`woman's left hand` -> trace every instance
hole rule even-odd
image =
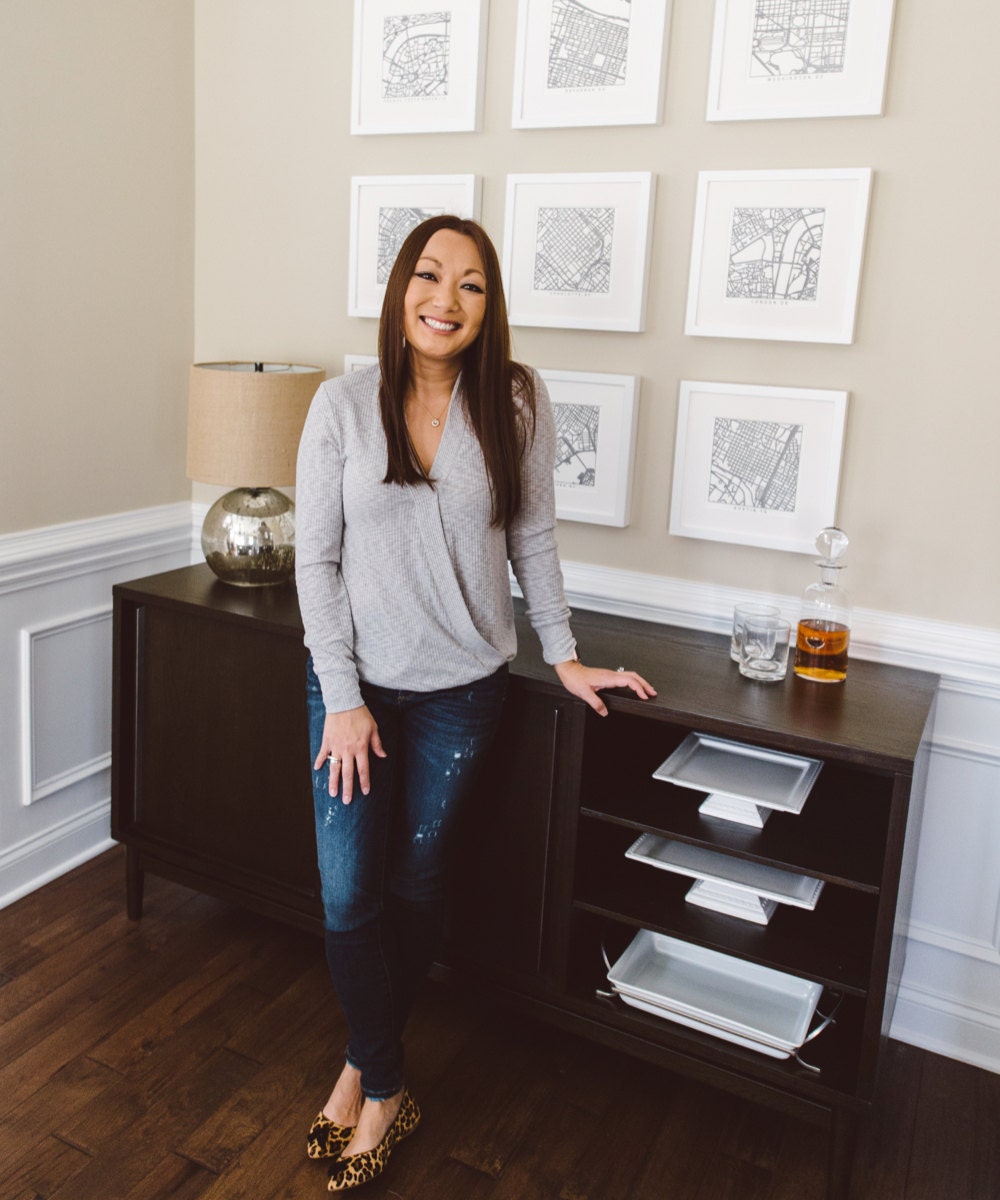
[[[616,670],[588,667],[575,660],[568,660],[555,665],[555,670],[562,684],[567,691],[583,700],[601,716],[607,716],[608,709],[598,694],[598,689],[629,687],[640,699],[646,699],[657,694],[655,689],[635,671],[620,669]]]

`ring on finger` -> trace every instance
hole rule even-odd
[[[331,766],[335,766],[340,765],[341,759],[331,754],[328,760]]]

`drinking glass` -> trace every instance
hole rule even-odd
[[[748,602],[736,604],[734,608],[730,652],[730,658],[735,662],[740,663],[740,648],[744,623],[747,617],[780,617],[780,611],[778,607],[766,604]]]
[[[785,678],[790,639],[790,623],[777,616],[746,617],[743,627],[741,643],[740,674],[748,678],[766,682],[780,681]]]

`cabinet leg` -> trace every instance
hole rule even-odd
[[[858,1130],[858,1118],[854,1113],[834,1108],[831,1122],[828,1167],[828,1185],[827,1194],[828,1200],[850,1200],[851,1192],[851,1179],[855,1158]]]
[[[130,920],[141,920],[143,909],[144,879],[144,872],[139,853],[132,847],[126,847],[126,897],[127,915]]]

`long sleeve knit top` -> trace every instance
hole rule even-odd
[[[384,484],[388,453],[378,404],[379,368],[374,366],[323,382],[312,402],[299,447],[296,483],[296,577],[305,633],[328,713],[343,711],[363,704],[358,680],[403,690],[426,691],[466,684],[490,674],[515,656],[516,642],[508,568],[509,560],[527,603],[529,619],[541,642],[545,661],[553,664],[573,657],[574,647],[556,547],[553,472],[556,431],[545,383],[535,374],[538,403],[535,435],[522,455],[522,511],[506,529],[492,528],[490,488],[482,452],[462,401],[461,380],[456,381],[449,414],[430,473],[434,486]]]

